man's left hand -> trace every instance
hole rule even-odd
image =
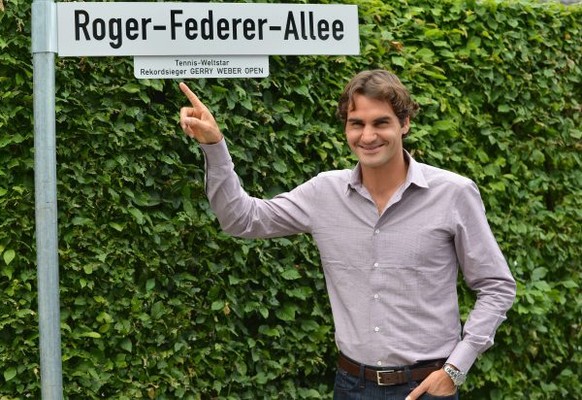
[[[441,369],[432,373],[424,380],[407,396],[405,400],[415,400],[421,397],[424,392],[435,396],[450,396],[456,393],[457,388],[456,387],[451,379],[444,370]]]

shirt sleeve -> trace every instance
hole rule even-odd
[[[200,144],[205,156],[206,170],[206,191],[211,207],[224,231],[234,236],[249,238],[268,238],[284,236],[300,233],[310,232],[309,206],[311,202],[313,181],[305,183],[289,192],[281,194],[269,200],[260,199],[248,195],[243,188],[235,171],[233,162],[224,139],[218,143],[210,145]]]
[[[515,298],[516,285],[503,255],[494,237],[486,218],[485,209],[477,187],[473,182],[469,181],[459,192],[455,200],[452,213],[456,232],[454,241],[458,260],[466,283],[476,294],[476,301],[474,307],[470,313],[464,326],[462,339],[455,348],[448,358],[448,362],[454,365],[466,374],[479,355],[493,345],[495,333],[500,324],[506,319],[506,313],[512,305]]]

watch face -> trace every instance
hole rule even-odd
[[[449,376],[455,385],[456,386],[458,386],[465,382],[465,377],[467,376],[460,371],[448,365],[447,364],[444,368],[445,371]]]

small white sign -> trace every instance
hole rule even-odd
[[[355,55],[360,53],[359,44],[358,11],[356,5],[318,4],[229,3],[128,2],[57,2],[58,38],[58,56],[172,56],[176,54],[207,55]]]
[[[268,56],[139,56],[134,58],[134,76],[139,79],[173,79],[196,78],[254,78],[267,77],[269,74],[269,60]]]

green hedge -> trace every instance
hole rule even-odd
[[[380,67],[395,70],[423,106],[406,144],[418,160],[463,173],[479,183],[491,224],[518,282],[518,299],[496,337],[496,344],[475,365],[461,396],[472,399],[542,399],[575,398],[582,393],[581,303],[580,286],[582,199],[582,7],[503,1],[358,0],[362,54],[357,57],[270,57],[270,77],[263,79],[199,79],[190,83],[219,119],[246,189],[256,196],[268,196],[290,188],[323,170],[354,165],[334,114],[337,97],[345,82],[359,70]],[[56,61],[60,285],[64,390],[66,398],[163,399],[330,398],[336,354],[332,323],[317,252],[309,236],[251,241],[230,238],[220,232],[203,193],[203,158],[197,145],[184,137],[178,126],[178,109],[186,103],[175,81],[135,80],[130,58],[60,58]],[[0,0],[0,400],[40,397],[34,218],[32,74],[30,47],[30,0]],[[460,285],[464,313],[473,302],[471,294]]]

